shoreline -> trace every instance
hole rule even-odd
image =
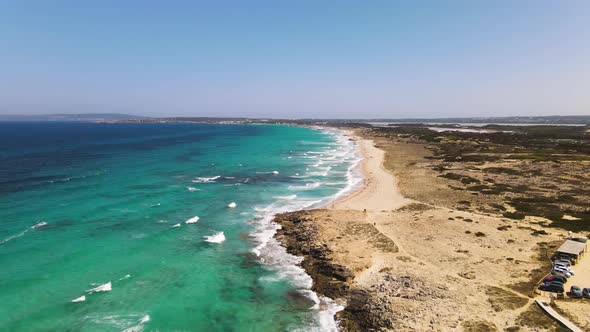
[[[358,147],[349,143],[350,137],[348,131],[336,128],[323,126],[296,126],[320,131],[325,135],[334,138],[337,145],[336,151],[342,161],[350,164],[345,177],[347,181],[341,190],[331,195],[322,197],[309,205],[297,206],[290,206],[299,199],[290,200],[284,205],[268,210],[269,206],[273,206],[276,202],[260,210],[258,217],[262,221],[257,223],[260,228],[254,237],[255,245],[251,251],[263,265],[266,265],[288,277],[287,279],[294,289],[315,303],[314,307],[317,311],[319,327],[323,331],[338,331],[337,322],[334,318],[335,313],[341,311],[343,307],[340,301],[335,301],[321,292],[315,292],[312,286],[315,282],[312,277],[300,263],[300,256],[296,255],[277,239],[277,234],[281,232],[281,226],[276,221],[276,216],[286,213],[293,213],[297,211],[305,211],[316,208],[322,208],[359,189],[360,176],[355,172],[361,162],[355,158],[350,159],[351,152],[356,158]],[[266,237],[271,229],[275,233]]]
[[[360,175],[362,173],[362,185],[357,189],[327,205],[326,208],[334,210],[341,209],[364,210],[365,208],[368,212],[386,209],[395,209],[411,202],[402,195],[397,186],[397,181],[394,175],[384,167],[385,151],[374,146],[374,141],[369,139],[364,138],[354,133],[348,132],[345,134],[357,142],[362,159],[358,166]]]
[[[350,285],[355,278],[359,276],[359,271],[352,271],[347,267],[333,261],[330,257],[332,253],[319,238],[321,231],[311,223],[317,219],[310,216],[306,213],[324,210],[344,210],[360,212],[365,218],[368,214],[380,212],[385,209],[396,209],[413,202],[400,194],[395,176],[384,167],[385,151],[375,147],[375,141],[362,137],[352,130],[342,130],[344,135],[358,144],[358,152],[362,159],[355,167],[362,180],[361,184],[345,195],[314,209],[304,209],[285,213],[277,214],[273,221],[282,226],[274,236],[289,254],[303,258],[301,266],[313,281],[312,291],[321,296],[325,296],[334,301],[343,301],[347,302],[343,309],[336,312],[335,317],[339,329],[355,331],[361,327],[371,327],[371,323],[358,321],[367,319],[350,312],[351,302],[365,301],[364,295],[350,293]],[[385,237],[372,226],[371,233],[376,237],[381,236],[381,241],[385,242],[391,247],[390,252],[395,252],[399,249],[391,240]]]
[[[478,331],[516,330],[523,325],[536,330],[553,331],[546,318],[532,303],[530,296],[538,274],[548,267],[543,254],[562,238],[560,232],[543,233],[543,226],[534,219],[519,221],[477,209],[478,204],[485,204],[491,197],[455,189],[456,185],[433,166],[431,146],[428,142],[376,136],[372,130],[345,131],[358,143],[364,159],[358,166],[364,181],[359,188],[319,208],[278,214],[273,220],[281,226],[275,235],[276,240],[291,254],[302,258],[300,265],[313,280],[312,290],[318,294],[347,304],[334,316],[341,331],[391,330],[399,331],[434,330]],[[465,208],[463,202],[468,202],[473,207]]]

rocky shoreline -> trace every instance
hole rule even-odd
[[[350,287],[350,283],[354,277],[353,273],[343,266],[333,263],[331,257],[332,253],[327,244],[322,242],[318,236],[318,226],[313,223],[313,218],[309,215],[313,210],[306,211],[298,211],[279,214],[275,216],[274,221],[283,227],[277,231],[275,236],[279,242],[283,245],[290,254],[303,257],[301,265],[312,278],[314,282],[312,290],[326,296],[333,298],[338,298],[345,297]]]
[[[390,305],[374,294],[397,288],[383,285],[376,285],[377,289],[368,290],[351,287],[355,277],[354,272],[342,265],[335,263],[330,245],[319,235],[317,220],[314,215],[329,212],[325,210],[305,210],[280,214],[276,215],[274,221],[283,226],[274,237],[286,248],[288,253],[303,257],[301,265],[314,281],[312,290],[319,294],[335,299],[343,299],[347,302],[345,308],[336,314],[336,319],[342,331],[366,331],[393,328],[393,323],[383,311],[391,311]],[[407,284],[412,281],[408,278],[398,280]]]

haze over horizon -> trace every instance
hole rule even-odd
[[[590,1],[461,1],[442,2],[378,1],[374,2],[350,1],[330,2],[300,1],[291,3],[266,1],[238,2],[140,2],[8,1],[0,4],[0,73],[0,114],[97,113],[126,113],[149,116],[316,118],[409,118],[562,115],[590,115]]]

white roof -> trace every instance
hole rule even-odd
[[[584,243],[579,242],[571,240],[566,240],[560,247],[557,251],[557,252],[575,255],[578,255],[584,251],[586,247],[586,244]]]

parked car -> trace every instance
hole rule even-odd
[[[582,291],[582,296],[585,298],[590,298],[590,288],[583,288]]]
[[[554,276],[559,276],[567,279],[571,276],[569,276],[563,273],[557,271],[553,271],[550,273]]]
[[[580,237],[576,238],[571,238],[572,241],[580,242],[582,243],[586,243],[588,239],[584,237]]]
[[[559,281],[563,283],[565,283],[567,280],[567,278],[563,276],[559,275],[550,275],[544,278],[544,282],[549,281]]]
[[[538,287],[540,290],[552,292],[559,293],[563,293],[564,291],[564,290],[563,286],[555,285],[542,285]]]
[[[552,263],[555,265],[556,264],[564,265],[570,267],[571,267],[572,264],[571,261],[567,260],[556,260]]]
[[[555,268],[563,269],[569,272],[573,275],[575,274],[573,269],[570,267],[564,265],[558,264],[556,264],[553,266],[555,270]]]
[[[557,285],[563,287],[564,285],[564,283],[557,281],[551,281],[547,282],[544,282],[543,285],[548,286],[553,285]]]
[[[563,274],[567,276],[568,278],[572,276],[573,275],[573,271],[565,269],[565,268],[558,267],[554,267],[553,270],[554,272],[558,272]]]
[[[570,290],[571,291],[566,294],[569,296],[575,298],[580,298],[583,296],[583,292],[581,288],[577,286],[571,286]]]
[[[560,273],[564,275],[565,277],[569,279],[572,275],[573,274],[569,271],[568,270],[557,267],[554,267],[552,271],[553,272]]]
[[[554,257],[554,260],[565,260],[570,261],[570,263],[574,261],[574,257],[573,257],[569,255],[563,254],[559,254]]]

